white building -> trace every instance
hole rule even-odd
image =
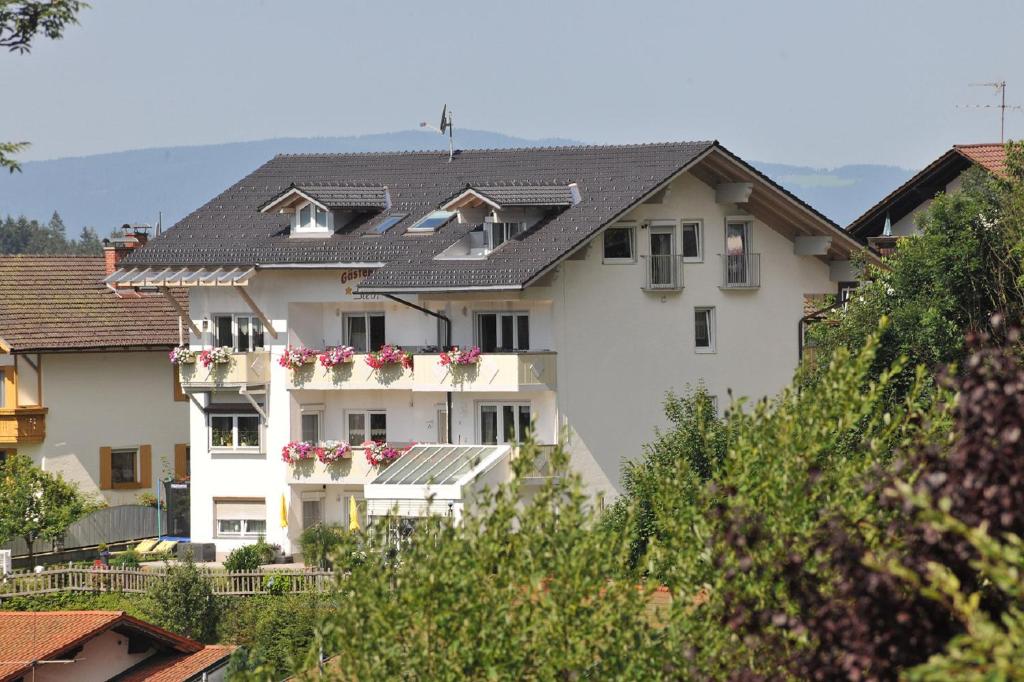
[[[798,358],[798,330],[805,294],[834,293],[840,281],[851,279],[850,255],[860,248],[857,241],[717,143],[503,150],[426,153],[278,156],[128,258],[108,281],[110,287],[185,287],[190,293],[190,345],[195,351],[229,345],[235,354],[227,365],[183,365],[183,386],[193,399],[191,424],[193,541],[215,541],[222,552],[262,534],[291,552],[302,527],[322,519],[348,525],[352,497],[372,516],[396,502],[408,516],[426,512],[411,492],[438,482],[440,506],[458,514],[473,489],[508,476],[507,457],[528,428],[541,444],[567,439],[573,463],[596,496],[615,496],[624,460],[638,456],[663,421],[664,394],[703,382],[724,407],[728,392],[755,397],[773,394],[788,382]],[[339,464],[285,463],[280,452],[289,441],[328,441],[491,445],[466,458],[467,449],[417,448],[383,471],[369,465],[361,449]],[[328,370],[317,363],[292,370],[279,364],[287,346],[321,350],[344,345],[355,347],[354,361]],[[399,345],[411,353],[410,366],[369,367],[365,355],[386,343]],[[440,364],[438,347],[481,348],[479,364],[453,370]]]
[[[115,268],[115,260],[146,238],[142,234],[123,237],[102,256],[0,256],[0,458],[15,452],[30,456],[37,465],[72,482],[88,497],[98,498],[111,505],[136,504],[141,492],[156,496],[160,478],[188,478],[189,404],[168,364],[168,352],[179,341],[178,314],[164,296],[112,293],[101,281]]]

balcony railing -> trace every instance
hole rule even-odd
[[[42,443],[45,437],[45,416],[48,408],[42,407],[22,407],[11,409],[0,409],[0,445],[12,445]]]
[[[300,367],[290,372],[290,388],[297,389],[322,390],[342,389],[349,390],[371,390],[380,389],[413,390],[413,370],[404,368],[401,364],[389,364],[375,370],[366,363],[367,354],[358,354],[353,357],[351,362],[339,364],[332,368],[324,368],[319,362]]]
[[[265,385],[270,381],[270,353],[263,351],[239,352],[233,354],[230,363],[214,364],[207,368],[197,361],[179,366],[181,384],[183,389],[197,389],[227,387]]]
[[[481,355],[478,363],[473,365],[440,365],[438,354],[423,354],[414,356],[414,391],[493,392],[513,392],[533,390],[554,390],[556,386],[556,353],[548,351],[529,351],[514,353],[485,353]]]
[[[643,290],[681,290],[683,286],[683,256],[677,254],[651,255],[640,256],[644,271],[644,279]]]
[[[722,255],[723,269],[723,278],[722,289],[748,289],[760,287],[761,282],[760,271],[760,254],[754,253],[727,255]]]

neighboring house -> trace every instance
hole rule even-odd
[[[219,681],[224,679],[224,671],[234,647],[204,645],[118,611],[5,612],[0,612],[0,682],[55,682],[65,680],[76,682],[145,682]]]
[[[846,228],[849,233],[862,240],[867,241],[877,250],[884,253],[893,248],[897,238],[918,234],[916,220],[919,214],[929,206],[937,194],[958,191],[962,181],[962,175],[968,168],[979,167],[989,172],[998,174],[1004,170],[1006,153],[1004,144],[969,144],[954,146],[864,213]]]
[[[798,326],[806,294],[836,293],[839,282],[852,279],[851,255],[862,247],[855,239],[716,142],[464,151],[455,154],[419,153],[278,156],[136,252],[107,281],[112,288],[153,287],[190,292],[190,345],[196,351],[226,346],[235,353],[225,365],[183,364],[183,389],[192,397],[192,538],[216,542],[221,552],[264,535],[292,552],[303,527],[321,520],[349,524],[353,507],[363,523],[397,504],[406,517],[426,514],[423,492],[436,492],[435,509],[458,515],[472,490],[508,476],[508,459],[529,430],[541,445],[566,439],[575,467],[594,496],[617,495],[622,467],[664,424],[664,395],[703,382],[725,409],[730,389],[736,396],[771,396],[789,382],[798,357]],[[341,440],[356,446],[354,458],[332,465],[282,462],[282,448],[291,441],[321,442]],[[289,369],[279,364],[287,346],[320,349],[352,346],[355,361],[329,370],[318,364]],[[417,447],[388,468],[368,466],[362,442],[453,444],[457,447]],[[384,344],[398,344],[411,352],[410,368],[390,364],[374,371],[365,360]],[[479,364],[454,369],[441,365],[438,348],[451,345],[483,350]]]
[[[179,340],[178,313],[163,295],[114,294],[101,281],[115,267],[115,261],[142,240],[127,235],[108,248],[106,256],[0,256],[0,429],[0,457],[15,451],[30,456],[42,469],[62,475],[89,496],[100,497],[111,505],[136,503],[140,492],[155,492],[156,480],[165,474],[187,477],[188,402],[178,386],[176,374],[168,368],[167,353]]]

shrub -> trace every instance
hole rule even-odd
[[[305,655],[313,643],[316,629],[322,618],[334,608],[332,596],[323,594],[309,593],[293,595],[232,598],[225,601],[220,632],[222,640],[238,644],[241,650],[230,664],[240,679],[280,680],[301,670]],[[265,580],[282,577],[270,575]]]
[[[262,563],[262,553],[259,547],[255,544],[251,544],[236,548],[230,552],[224,563],[224,568],[229,571],[258,571]]]
[[[300,536],[300,544],[304,563],[308,566],[312,565],[321,568],[327,568],[331,566],[330,558],[333,553],[344,541],[347,532],[339,526],[319,523],[303,530]]]
[[[141,564],[139,554],[133,550],[128,551],[111,556],[108,562],[110,567],[115,568],[139,568]]]
[[[145,610],[148,620],[159,626],[203,642],[210,642],[215,635],[219,614],[209,578],[201,572],[190,556],[186,555],[185,561],[166,567],[166,579],[154,582],[146,596]]]

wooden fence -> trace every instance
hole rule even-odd
[[[0,602],[7,598],[65,592],[103,593],[107,592],[144,593],[154,584],[166,578],[166,569],[78,568],[58,568],[39,572],[17,571],[0,577]],[[248,572],[234,572],[200,569],[209,581],[215,595],[294,594],[315,591],[326,591],[333,583],[334,572],[318,570],[275,570]]]

